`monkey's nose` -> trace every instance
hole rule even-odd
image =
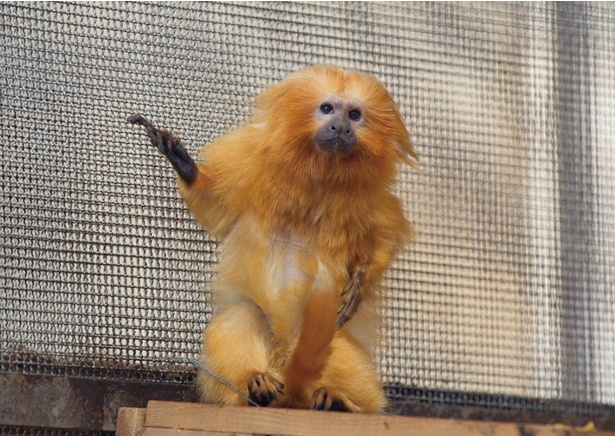
[[[329,126],[329,130],[338,134],[339,135],[349,135],[353,132],[352,131],[351,127],[346,123],[342,122],[337,122],[339,123],[333,123]]]

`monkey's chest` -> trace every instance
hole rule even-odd
[[[314,285],[328,277],[328,269],[320,262],[318,258],[299,238],[287,235],[275,235],[270,242],[270,248],[266,257],[262,259],[263,263],[262,267],[267,280],[267,296],[272,299],[300,297],[311,289]]]
[[[308,295],[312,292],[330,292],[341,293],[344,279],[340,272],[336,272],[331,262],[321,256],[301,238],[291,234],[273,234],[265,229],[254,217],[246,216],[227,238],[222,248],[222,258],[218,268],[218,279],[213,286],[214,296],[214,304],[223,309],[240,301],[250,300],[261,309],[274,335],[292,335],[300,324],[304,304]],[[344,268],[347,263],[339,262]]]
[[[262,259],[263,283],[258,285],[260,291],[255,296],[259,301],[255,301],[262,309],[269,321],[269,325],[275,336],[282,337],[295,334],[299,327],[304,304],[307,296],[312,292],[337,292],[334,275],[329,267],[298,239],[286,236],[272,238],[269,253]]]

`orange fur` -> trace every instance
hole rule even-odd
[[[217,281],[212,286],[215,315],[204,333],[202,361],[211,370],[247,393],[247,383],[258,372],[287,385],[276,404],[298,407],[309,407],[310,398],[325,388],[343,400],[350,410],[374,412],[382,410],[385,400],[373,356],[378,340],[380,294],[378,288],[383,274],[398,251],[413,234],[399,201],[390,191],[395,181],[397,165],[402,162],[411,163],[416,157],[400,114],[389,93],[376,79],[354,72],[347,72],[335,67],[312,67],[295,73],[263,93],[257,100],[254,114],[244,126],[229,133],[203,149],[197,180],[189,186],[179,180],[180,192],[197,221],[221,241],[222,258]],[[358,142],[351,154],[340,156],[323,152],[314,145],[314,132],[320,127],[314,112],[327,95],[361,105],[364,122],[356,131]],[[352,268],[364,264],[365,274],[362,302],[356,314],[339,331],[335,330],[336,312]],[[198,379],[203,401],[229,404],[245,404],[245,400],[204,374],[200,374]]]
[[[307,404],[309,398],[303,398],[305,388],[321,378],[324,368],[331,354],[331,343],[334,337],[336,329],[335,319],[336,319],[337,300],[334,293],[316,292],[309,296],[303,310],[303,319],[297,343],[290,358],[284,369],[284,379],[286,380],[285,393],[296,404]]]

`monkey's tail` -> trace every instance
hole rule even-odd
[[[331,343],[336,331],[337,321],[337,310],[339,303],[335,293],[329,292],[313,292],[308,298],[304,307],[301,328],[297,344],[285,368],[285,393],[292,401],[305,402],[309,398],[303,398],[305,391],[309,384],[318,380],[321,376],[327,361],[331,354]]]

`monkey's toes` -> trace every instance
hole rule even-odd
[[[281,382],[269,375],[259,373],[252,377],[248,383],[249,398],[257,404],[261,406],[267,406],[278,401],[278,395],[283,395],[284,384]]]
[[[325,389],[321,388],[314,393],[312,399],[310,407],[313,410],[333,411],[350,412],[351,410],[341,398]]]
[[[337,324],[338,329],[342,327],[357,311],[363,298],[363,275],[359,273],[360,274],[354,274],[346,285],[341,294],[343,298],[337,312],[338,317]]]
[[[127,121],[133,124],[138,124],[143,126],[147,128],[148,127],[154,128],[152,124],[140,114],[131,114],[127,119]]]

